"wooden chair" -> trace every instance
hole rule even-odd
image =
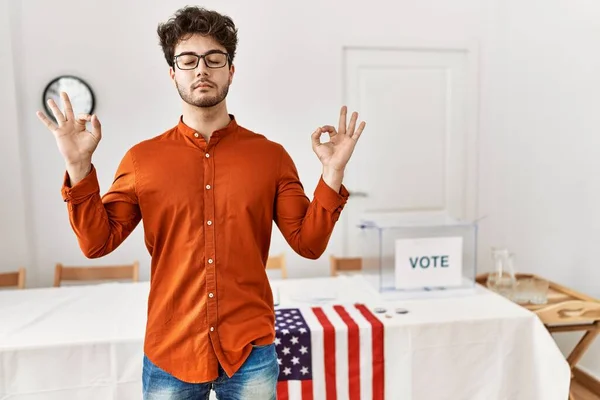
[[[283,252],[282,254],[281,254],[277,256],[270,256],[267,261],[266,265],[266,269],[268,270],[272,270],[277,269],[281,271],[281,278],[283,279],[287,279],[287,273],[285,255]]]
[[[62,281],[93,281],[116,280],[123,280],[130,279],[134,282],[139,281],[139,264],[136,260],[133,264],[126,265],[104,266],[81,267],[77,266],[65,266],[61,263],[57,263],[55,268],[54,287],[60,287]]]
[[[15,272],[0,273],[0,287],[15,287],[19,289],[25,289],[25,283],[26,269],[22,267]]]
[[[358,257],[347,257],[349,258],[337,257],[330,255],[330,270],[331,276],[337,276],[339,272],[343,272],[352,271],[354,272],[362,270],[362,258]]]

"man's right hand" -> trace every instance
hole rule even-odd
[[[91,170],[91,165],[92,155],[101,140],[101,125],[96,115],[82,114],[75,118],[70,101],[66,93],[62,92],[61,97],[63,101],[64,109],[64,114],[60,110],[56,104],[52,99],[48,100],[48,104],[58,124],[58,126],[43,113],[38,110],[37,115],[38,117],[54,135],[60,152],[65,159],[67,171],[69,175],[71,187],[75,185],[84,178]],[[92,127],[91,131],[86,130],[86,122],[91,122]]]

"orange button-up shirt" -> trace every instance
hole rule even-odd
[[[104,256],[119,246],[142,220],[144,228],[145,242],[151,257],[151,275],[144,352],[153,363],[181,380],[188,382],[207,382],[217,378],[219,364],[230,377],[237,371],[251,352],[252,346],[273,343],[275,335],[272,293],[265,269],[274,221],[291,247],[302,256],[316,260],[324,251],[335,224],[349,195],[343,185],[338,194],[320,178],[312,203],[306,196],[293,161],[282,146],[238,125],[233,115],[228,126],[213,133],[209,142],[180,120],[177,126],[158,136],[135,145],[124,156],[109,191],[101,198],[95,170],[71,188],[67,175],[61,192],[67,202],[70,220],[84,254],[91,258]]]

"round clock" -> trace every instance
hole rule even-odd
[[[75,117],[83,113],[88,114],[92,114],[95,106],[95,100],[93,92],[90,86],[80,78],[73,76],[66,75],[57,77],[48,84],[44,90],[43,95],[43,104],[47,114],[54,119],[53,114],[47,103],[48,99],[52,98],[60,109],[64,111],[60,94],[62,92],[66,92],[72,105]]]

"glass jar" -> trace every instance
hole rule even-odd
[[[514,293],[515,295],[516,279],[514,269],[514,255],[505,248],[492,248],[492,258],[494,265],[494,271],[489,274],[487,278],[486,285],[489,289],[512,300]]]

